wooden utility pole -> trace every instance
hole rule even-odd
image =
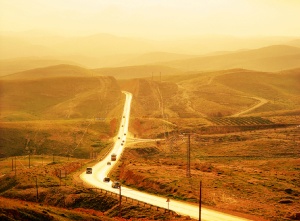
[[[202,199],[202,181],[200,181],[199,197],[199,221],[201,221],[201,213],[202,201],[201,203]]]
[[[36,179],[36,200],[38,203],[38,197],[39,199],[38,193],[38,189],[37,180],[37,176]]]
[[[15,178],[16,176],[16,155],[15,157]]]
[[[11,163],[12,167],[12,172],[14,169],[13,158],[12,159],[12,165]]]
[[[187,177],[191,177],[190,164],[191,163],[190,160],[190,134],[186,134],[188,135],[188,139],[187,152],[187,168],[186,175]]]
[[[30,148],[29,150],[29,159],[28,157],[29,161],[28,164],[29,162],[29,169],[30,167]]]
[[[119,187],[119,217],[122,217],[121,208],[122,195],[121,194],[121,184]]]

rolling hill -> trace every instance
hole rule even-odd
[[[115,110],[119,110],[119,106],[118,102],[123,98],[119,87],[115,79],[111,77],[103,76],[93,77],[91,71],[80,67],[67,65],[60,65],[44,68],[36,69],[5,76],[0,79],[0,84],[1,92],[0,96],[1,106],[1,116],[2,120],[19,120],[42,119],[60,119],[100,117],[105,117],[109,114],[113,114]]]
[[[138,66],[129,66],[123,67],[109,68],[105,68],[93,69],[94,72],[99,75],[109,76],[113,76],[117,79],[122,79],[143,78],[148,78],[155,77],[155,79],[160,79],[160,75],[164,76],[168,75],[172,75],[183,74],[183,72],[182,71],[175,68],[171,68],[166,66],[156,65],[142,65]]]
[[[0,77],[18,72],[20,72],[33,69],[40,68],[57,65],[63,64],[76,65],[78,66],[78,64],[74,62],[65,60],[52,59],[46,58],[32,57],[28,57],[26,58],[22,58],[8,59],[0,60]]]
[[[141,55],[135,56],[131,58],[119,63],[119,66],[128,66],[149,65],[164,62],[172,61],[177,60],[187,59],[192,58],[197,56],[193,55],[181,54],[176,53],[160,52],[152,52],[150,53],[143,54]]]
[[[267,47],[252,50],[248,50],[229,53],[221,55],[211,56],[204,56],[196,58],[175,61],[163,63],[160,64],[167,66],[184,70],[202,71],[213,70],[219,70],[237,68],[241,68],[260,71],[279,71],[287,69],[298,68],[300,65],[300,48],[296,47],[289,46],[283,45],[275,45]]]
[[[231,69],[231,70],[211,72],[203,72],[196,74],[189,74],[174,76],[166,76],[162,82],[143,79],[128,80],[121,82],[121,86],[124,90],[128,90],[134,94],[133,101],[133,110],[132,112],[134,116],[161,117],[189,118],[194,117],[218,117],[231,116],[248,109],[264,101],[260,106],[245,115],[260,113],[260,115],[272,113],[274,116],[278,112],[300,110],[299,71],[295,70],[282,73],[269,73],[245,70],[243,69]]]
[[[68,77],[89,77],[93,76],[93,72],[87,69],[72,65],[68,65],[63,64],[59,65],[58,65],[40,68],[28,70],[26,71],[16,73],[1,77],[0,79],[7,80],[23,80],[47,78]]]

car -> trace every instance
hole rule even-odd
[[[111,161],[116,161],[116,158],[117,156],[114,152],[111,156]]]
[[[121,185],[119,181],[114,181],[112,184],[112,188],[120,188]]]
[[[91,167],[87,167],[86,170],[86,174],[92,174],[92,168]]]
[[[123,146],[123,143],[120,144]]]
[[[110,182],[110,178],[109,177],[105,177],[103,180],[103,182]]]
[[[117,138],[120,139],[120,137]]]
[[[111,165],[111,162],[107,162],[107,165]]]
[[[123,134],[126,136],[126,133]]]

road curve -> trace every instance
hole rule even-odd
[[[255,109],[256,109],[261,106],[269,102],[269,101],[263,98],[257,97],[249,97],[247,98],[251,98],[259,101],[259,103],[243,111],[241,111],[231,116],[233,117],[237,117],[241,115],[249,112]]]
[[[93,174],[86,174],[85,172],[80,175],[80,178],[85,182],[93,186],[113,192],[119,193],[119,189],[115,189],[111,187],[112,182],[103,182],[104,177],[106,177],[109,173],[113,167],[120,158],[126,143],[126,139],[127,135],[129,122],[131,101],[132,99],[132,94],[128,92],[122,91],[126,95],[126,99],[124,107],[122,118],[117,137],[115,138],[115,142],[114,146],[108,155],[101,161],[93,166]],[[146,193],[135,190],[124,186],[122,186],[122,195],[156,206],[172,210],[179,214],[192,217],[190,218],[198,219],[199,215],[199,207],[196,205],[178,201],[171,199],[169,203],[167,202],[167,198],[161,197]],[[202,208],[201,216],[202,220],[207,221],[244,221],[249,220],[242,218],[228,214],[223,213],[208,209]],[[117,161],[111,161],[111,154],[113,153],[117,154]],[[111,165],[107,165],[107,162],[111,162]]]

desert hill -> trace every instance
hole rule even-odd
[[[133,101],[133,113],[138,116],[157,117],[181,117],[185,118],[194,117],[210,117],[231,116],[256,105],[261,103],[261,105],[247,114],[255,113],[266,114],[272,112],[275,116],[277,111],[291,111],[300,109],[300,98],[299,71],[296,70],[284,73],[269,73],[252,71],[241,69],[231,69],[231,70],[211,72],[203,72],[196,74],[191,74],[179,75],[174,77],[168,76],[162,82],[143,79],[128,80],[121,82],[121,87],[126,90],[130,91],[134,94]]]
[[[178,60],[187,59],[192,58],[197,56],[193,55],[181,54],[176,53],[160,52],[150,52],[152,53],[147,53],[136,56],[126,60],[123,62],[119,63],[119,66],[129,66],[140,65],[153,64],[158,63],[171,61]]]
[[[300,47],[300,39],[294,39],[294,40],[287,42],[287,46],[288,45],[296,47]]]
[[[78,64],[74,62],[66,60],[62,60],[46,58],[34,57],[29,57],[25,58],[21,58],[9,59],[0,60],[0,77],[3,76],[15,73],[29,70],[33,69],[46,67],[63,64],[73,65],[77,65],[78,67]]]
[[[298,68],[300,63],[300,48],[296,47],[289,46],[283,45],[275,45],[267,47],[251,50],[240,51],[221,55],[211,56],[204,56],[197,58],[175,61],[163,63],[161,64],[175,68],[186,70],[195,70],[199,71],[208,70],[217,70],[237,68],[241,68],[253,70],[266,71],[278,71],[287,69]]]
[[[128,66],[124,67],[106,68],[93,69],[94,72],[99,75],[109,76],[113,76],[117,79],[122,79],[143,78],[148,78],[155,77],[155,79],[159,79],[161,74],[162,76],[169,75],[183,74],[183,72],[175,68],[171,68],[166,66],[158,65],[141,65],[137,66]]]
[[[0,79],[9,80],[18,80],[25,79],[23,80],[34,79],[48,78],[67,77],[84,77],[93,76],[93,72],[87,69],[72,65],[60,64],[60,65],[38,68],[12,74],[4,76]]]
[[[10,75],[1,78],[0,81],[1,92],[0,96],[1,104],[1,119],[17,120],[41,119],[56,119],[83,118],[97,116],[105,117],[112,111],[119,108],[118,101],[123,98],[119,86],[114,78],[103,76],[93,77],[92,72],[86,69],[75,66],[65,65],[58,65],[45,68],[31,70]]]

